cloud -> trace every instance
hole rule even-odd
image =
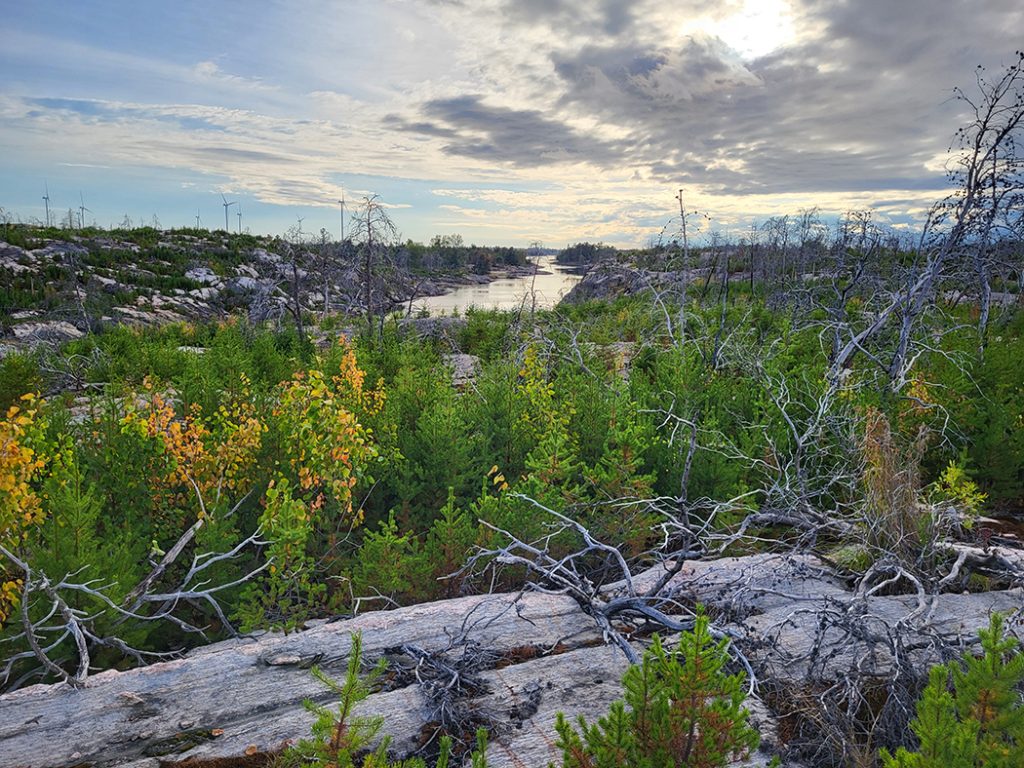
[[[249,78],[225,72],[216,62],[207,60],[197,63],[192,70],[195,79],[201,82],[214,83],[221,85],[229,85],[234,88],[239,88],[253,90],[272,91],[278,89],[263,82],[262,78]]]
[[[432,100],[422,106],[421,111],[424,120],[408,122],[398,117],[391,117],[391,122],[401,130],[447,139],[442,149],[445,154],[460,156],[491,163],[506,163],[521,167],[530,168],[559,163],[576,163],[611,164],[618,156],[618,150],[609,143],[579,132],[557,120],[546,117],[538,110],[512,108],[487,104],[480,95],[465,95],[452,98]]]
[[[12,29],[0,63],[13,76],[0,85],[0,139],[10,165],[37,178],[59,163],[108,165],[110,175],[146,167],[205,175],[240,193],[274,205],[331,206],[345,188],[393,185],[420,201],[402,213],[433,222],[443,203],[444,221],[476,222],[491,215],[496,232],[535,230],[544,240],[593,239],[642,242],[644,229],[671,212],[673,192],[682,185],[695,206],[712,212],[718,225],[741,227],[744,221],[816,204],[832,212],[872,204],[892,218],[919,213],[945,191],[944,162],[951,135],[963,119],[961,105],[950,98],[953,85],[971,86],[974,66],[982,62],[994,69],[1018,47],[1024,12],[1019,0],[988,0],[983,6],[922,0],[838,2],[827,0],[770,0],[786,23],[769,25],[753,11],[767,6],[759,0],[492,0],[415,2],[392,0],[358,5],[342,18],[327,0],[314,0],[304,14],[271,4],[243,40],[229,23],[211,24],[182,47],[165,44],[195,24],[191,12],[141,10],[153,37],[126,42],[123,35],[75,34],[75,25]],[[50,51],[44,68],[36,65],[39,50]],[[21,14],[48,13],[44,3]]]
[[[555,110],[589,114],[628,133],[623,163],[647,169],[654,179],[697,184],[716,195],[774,192],[941,188],[945,181],[932,162],[957,124],[945,94],[971,70],[947,65],[946,47],[963,48],[963,31],[978,44],[1000,41],[1010,51],[1013,43],[999,16],[917,1],[895,4],[805,3],[794,16],[794,38],[773,53],[748,62],[717,37],[695,33],[667,43],[663,35],[634,36],[563,50],[553,50],[549,57],[563,87]]]

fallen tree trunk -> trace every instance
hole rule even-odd
[[[307,699],[329,705],[333,696],[308,673],[314,663],[336,678],[343,674],[354,632],[362,632],[365,658],[389,660],[391,686],[365,701],[363,713],[384,715],[395,753],[411,755],[434,735],[439,706],[408,671],[411,657],[444,659],[453,666],[472,648],[476,687],[456,703],[464,717],[488,724],[492,734],[488,757],[490,766],[543,766],[555,759],[553,722],[557,711],[596,719],[621,692],[619,681],[627,663],[620,650],[605,645],[593,619],[566,595],[528,593],[469,597],[368,614],[350,620],[316,623],[304,632],[228,640],[193,651],[184,658],[124,672],[108,671],[88,678],[83,688],[36,685],[0,697],[0,768],[67,768],[84,765],[101,766],[224,768],[258,765],[254,761],[309,733],[312,716],[301,705]],[[884,679],[897,666],[914,664],[921,673],[949,647],[971,641],[992,610],[1021,610],[1020,590],[967,595],[939,595],[921,612],[916,595],[858,598],[816,558],[762,555],[687,563],[664,584],[662,593],[681,604],[703,601],[754,665],[763,690],[804,690],[811,681],[842,681],[853,669]],[[753,699],[754,719],[769,750],[779,745],[771,715]],[[635,590],[658,583],[672,566],[668,563],[632,578]],[[766,765],[768,754],[759,754],[749,765]],[[622,586],[612,584],[605,591],[610,600]]]

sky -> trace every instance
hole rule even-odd
[[[86,222],[110,227],[123,221],[182,226],[224,227],[223,195],[230,202],[229,226],[261,233],[340,231],[342,196],[351,210],[365,196],[378,194],[404,237],[424,242],[436,234],[461,234],[467,243],[559,247],[584,239],[627,247],[644,245],[678,211],[677,190],[706,236],[714,230],[734,239],[768,217],[818,207],[825,217],[871,208],[876,221],[911,227],[947,189],[948,149],[965,113],[952,88],[973,89],[978,64],[996,74],[1013,59],[1024,29],[1024,4],[1018,0],[428,0],[255,0],[243,2],[5,2],[0,63],[0,206],[18,221],[43,220],[46,190],[56,218],[84,204]]]

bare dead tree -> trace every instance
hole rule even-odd
[[[974,95],[957,88],[953,94],[970,109],[970,121],[955,134],[949,178],[956,190],[932,208],[918,237],[911,242],[874,224],[866,212],[853,212],[840,221],[829,254],[825,254],[822,232],[813,211],[802,214],[794,229],[787,217],[773,217],[760,228],[766,254],[762,259],[762,282],[774,281],[777,299],[789,305],[828,282],[832,296],[827,299],[819,293],[809,297],[815,306],[825,307],[829,313],[832,342],[830,377],[837,378],[850,368],[855,357],[865,356],[885,373],[894,392],[902,390],[926,339],[937,326],[923,322],[934,310],[944,288],[970,276],[977,286],[979,350],[983,350],[992,307],[991,283],[1002,241],[1019,229],[1024,203],[1024,163],[1019,156],[1018,143],[1024,118],[1024,60],[1018,52],[1016,61],[994,80],[979,69]],[[800,277],[812,252],[816,272],[825,276],[808,287]],[[860,307],[850,312],[854,298]],[[795,237],[800,245],[791,247]]]
[[[308,245],[308,239],[302,230],[301,223],[290,228],[281,243],[280,251],[287,268],[288,302],[287,306],[294,322],[300,339],[306,340],[303,313],[303,282],[308,273],[305,265],[312,260]]]
[[[312,258],[312,270],[321,286],[322,302],[321,320],[325,320],[330,312],[331,308],[331,289],[335,274],[341,265],[344,252],[344,242],[336,243],[332,241],[330,234],[322,227],[311,248]]]
[[[790,216],[786,215],[771,217],[761,225],[761,230],[765,248],[765,257],[762,262],[763,270],[762,281],[768,284],[774,283],[777,290],[785,290],[784,286],[788,285],[788,261],[790,257],[790,240],[793,235]]]
[[[468,612],[456,630],[446,632],[448,640],[444,646],[431,650],[409,643],[384,651],[389,669],[396,673],[394,685],[398,687],[415,682],[429,705],[427,720],[433,730],[418,751],[422,754],[436,752],[440,736],[447,735],[454,741],[456,755],[470,752],[476,743],[473,736],[480,727],[491,729],[499,719],[494,713],[478,707],[472,700],[490,692],[490,687],[481,673],[495,667],[502,659],[501,655],[475,639],[506,614],[517,609],[517,599],[507,601],[503,609],[492,613],[478,613],[487,603],[480,602]]]
[[[219,594],[251,580],[270,565],[268,561],[227,582],[211,582],[211,569],[220,564],[237,559],[246,551],[265,544],[258,529],[226,552],[196,552],[186,572],[171,585],[160,588],[162,578],[187,548],[209,517],[205,514],[188,528],[149,573],[117,602],[109,596],[116,584],[81,578],[85,569],[55,579],[32,564],[30,554],[14,552],[0,544],[0,554],[21,578],[20,617],[21,631],[3,641],[14,644],[23,642],[28,650],[12,653],[0,669],[0,686],[16,688],[33,677],[53,677],[75,687],[81,687],[92,670],[92,653],[98,648],[107,648],[140,664],[175,656],[175,652],[157,652],[136,648],[116,633],[116,628],[129,621],[146,623],[167,622],[186,633],[196,634],[206,639],[206,629],[180,617],[179,605],[205,606],[217,617],[221,626],[234,636],[238,635],[219,603]],[[26,662],[36,663],[11,682],[11,675]],[[228,514],[232,514],[244,501],[244,497]],[[75,607],[87,603],[89,608]]]
[[[375,299],[375,283],[379,284],[388,277],[383,273],[383,261],[389,249],[399,238],[398,230],[379,195],[374,194],[363,198],[351,218],[351,236],[362,261],[363,306],[367,322],[368,332],[375,333],[375,318],[384,308],[380,299]],[[378,290],[378,296],[384,293]]]
[[[960,88],[954,89],[955,98],[968,108],[971,121],[957,132],[954,142],[960,153],[949,176],[959,189],[947,206],[955,218],[954,227],[959,225],[964,231],[963,238],[978,285],[979,295],[978,335],[980,352],[985,347],[992,302],[991,278],[994,267],[995,236],[1008,234],[1012,222],[1021,219],[1024,190],[1024,159],[1017,153],[1024,119],[1024,52],[1017,52],[1017,59],[995,79],[990,79],[983,67],[977,67],[975,94],[969,94]]]
[[[976,102],[959,90],[954,93],[974,109],[975,119],[956,133],[960,151],[949,177],[959,186],[955,192],[934,207],[924,228],[915,253],[915,267],[906,286],[900,293],[887,317],[898,313],[899,321],[897,340],[889,366],[890,379],[896,381],[905,373],[909,347],[916,324],[934,296],[938,285],[950,263],[984,245],[991,232],[991,226],[1003,201],[1016,199],[1008,192],[1019,185],[1020,161],[1016,153],[1016,135],[1024,118],[1024,72],[1020,66],[1024,56],[1018,53],[1018,61],[1007,69],[1002,78],[992,84],[979,75],[980,96]]]
[[[251,322],[260,323],[272,320],[280,327],[283,317],[290,315],[300,338],[305,339],[304,313],[306,306],[306,282],[315,259],[306,235],[301,229],[301,225],[296,225],[288,229],[284,237],[276,238],[264,258],[256,262],[260,275],[258,286],[249,300],[248,317]]]

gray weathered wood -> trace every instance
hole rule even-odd
[[[568,597],[531,593],[460,598],[315,625],[301,633],[224,641],[196,650],[181,659],[123,672],[111,671],[92,676],[80,691],[64,685],[39,685],[0,696],[0,768],[67,768],[80,765],[158,768],[192,758],[203,760],[239,757],[248,750],[269,751],[308,734],[312,717],[301,705],[306,698],[329,705],[332,696],[307,671],[314,662],[336,677],[343,674],[354,632],[362,632],[365,658],[394,657],[405,644],[440,653],[462,634],[497,654],[500,662],[480,673],[487,689],[465,702],[494,724],[489,760],[492,767],[543,766],[555,759],[553,722],[558,711],[596,719],[618,695],[625,662],[619,650],[605,646],[591,619]],[[757,555],[687,563],[662,591],[677,600],[676,612],[697,601],[708,604],[719,626],[730,631],[763,680],[782,686],[843,677],[858,663],[860,672],[884,677],[894,665],[886,639],[898,631],[922,641],[911,652],[922,670],[935,660],[933,639],[968,642],[994,609],[1019,616],[1023,605],[1021,590],[931,597],[903,596],[858,598],[813,556]],[[415,684],[371,695],[361,712],[384,715],[395,751],[407,755],[417,747],[432,707]],[[771,715],[754,699],[755,721],[769,743],[773,742]],[[634,586],[640,592],[657,582],[665,567],[657,567],[635,577]],[[624,588],[615,583],[604,590],[610,596]],[[749,765],[762,766],[767,758],[758,754]],[[834,626],[821,618],[840,617]]]

